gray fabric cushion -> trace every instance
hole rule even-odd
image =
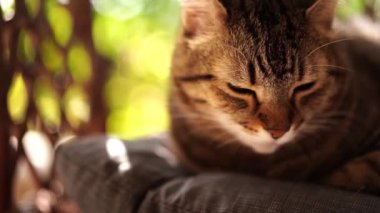
[[[223,173],[208,173],[197,175],[190,175],[180,168],[165,147],[165,136],[148,138],[122,144],[126,149],[131,168],[126,170],[120,163],[120,158],[114,157],[106,147],[110,138],[103,136],[73,139],[70,143],[60,146],[57,152],[56,163],[56,175],[62,182],[68,195],[74,199],[84,211],[93,213],[102,212],[173,213],[209,213],[284,212],[380,212],[380,198],[364,194],[342,191],[322,186],[300,183],[274,181],[246,175]]]

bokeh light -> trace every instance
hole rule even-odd
[[[107,119],[106,127],[109,134],[116,135],[126,139],[134,138],[150,134],[166,131],[168,124],[167,99],[169,86],[168,81],[170,70],[171,58],[179,26],[180,9],[179,0],[90,0],[94,11],[92,34],[97,51],[111,61],[111,71],[104,89],[103,98],[109,113]],[[67,59],[68,70],[75,84],[65,92],[64,100],[58,100],[50,82],[43,78],[38,80],[32,95],[36,101],[37,107],[48,124],[54,126],[60,124],[59,109],[63,108],[67,119],[71,125],[78,126],[82,123],[88,121],[90,115],[87,96],[82,85],[91,80],[92,72],[91,57],[83,44],[69,40],[73,32],[73,21],[69,11],[65,6],[70,0],[49,0],[44,12],[47,16],[57,43],[50,40],[44,40],[42,47],[42,58],[45,66],[59,76]],[[9,106],[16,106],[9,110],[14,121],[21,122],[25,113],[26,97],[26,86],[21,76],[15,76],[9,96]],[[346,20],[356,15],[362,14],[365,9],[365,0],[342,0],[339,4],[337,15],[341,19]],[[31,63],[35,60],[35,48],[29,33],[22,31],[20,38],[20,58],[26,62]],[[1,0],[0,5],[4,11],[4,16],[10,19],[14,9],[14,0]],[[26,0],[27,6],[30,14],[35,14],[40,1]],[[66,59],[57,45],[64,46],[72,42]],[[376,1],[377,8],[380,8],[380,1]]]

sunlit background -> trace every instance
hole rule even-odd
[[[105,101],[109,111],[106,126],[108,133],[120,136],[124,138],[133,138],[151,133],[164,131],[168,124],[168,117],[166,107],[168,85],[167,81],[169,73],[171,55],[179,21],[179,0],[92,0],[95,16],[93,24],[93,36],[97,50],[112,61],[111,72],[102,97]],[[46,13],[58,42],[63,45],[68,42],[72,29],[73,21],[64,5],[68,0],[51,1],[46,8]],[[66,93],[63,102],[67,118],[71,125],[76,125],[80,122],[88,119],[89,113],[85,95],[79,86],[72,86]],[[60,121],[59,112],[59,101],[47,84],[41,80],[35,90],[36,103],[46,123],[59,125]],[[75,81],[79,83],[87,81],[92,73],[87,53],[79,43],[70,49],[68,63],[69,69]],[[25,85],[20,75],[14,79],[8,102],[10,113],[14,121],[20,121],[25,117],[26,93]],[[63,64],[62,56],[51,41],[45,41],[43,48],[43,57],[45,65],[55,72],[59,72]],[[14,0],[0,0],[5,19],[11,19],[14,12]],[[25,34],[22,42],[26,58],[33,58],[34,52],[31,47],[29,37]],[[29,10],[33,13],[38,7],[38,1],[32,0],[27,0]]]
[[[7,100],[8,110],[12,120],[9,128],[11,145],[18,154],[17,160],[10,161],[16,166],[15,175],[11,172],[7,175],[15,178],[14,197],[17,202],[32,198],[38,201],[40,197],[52,197],[51,193],[40,187],[41,183],[54,184],[54,179],[50,176],[54,154],[53,143],[60,137],[65,134],[64,130],[80,129],[81,125],[92,122],[90,101],[92,92],[86,85],[94,75],[94,54],[83,40],[73,40],[75,28],[72,11],[67,8],[71,0],[19,0],[26,3],[27,13],[33,21],[41,23],[36,17],[42,13],[43,19],[47,19],[42,28],[30,30],[20,27],[16,48],[17,58],[26,66],[12,71],[13,77]],[[168,116],[167,105],[171,57],[180,22],[180,0],[90,0],[92,8],[93,20],[87,20],[87,23],[92,23],[92,37],[97,52],[109,61],[107,70],[96,70],[107,73],[105,86],[98,98],[105,103],[106,113],[106,133],[126,139],[131,139],[166,131],[168,126]],[[374,23],[380,20],[380,0],[340,0],[337,15],[339,21],[355,23],[355,27],[361,30],[372,31],[375,25],[366,26],[362,20],[357,18],[367,14]],[[0,0],[3,19],[9,23],[15,19],[15,0]],[[29,66],[49,73],[27,73]],[[47,29],[52,29],[48,36],[34,35],[31,34],[43,32]],[[10,61],[11,48],[4,48],[5,57]],[[69,76],[70,82],[66,84],[58,81],[64,76]],[[28,106],[35,106],[37,114],[28,112]],[[18,136],[12,128],[24,130]],[[57,82],[64,84],[60,92]],[[20,154],[19,147],[23,147],[25,154]],[[39,185],[32,181],[34,175]],[[376,24],[378,32],[380,31],[380,24]],[[59,129],[64,124],[70,127]],[[39,37],[43,37],[39,42],[35,39]],[[45,3],[44,7],[40,7],[41,2]],[[0,66],[0,72],[6,69]],[[26,79],[29,74],[33,78]],[[28,165],[34,169],[27,169]],[[377,38],[380,42],[380,33]],[[115,150],[120,150],[117,145]],[[124,170],[129,165],[124,165]],[[11,41],[9,37],[4,39]],[[29,117],[39,117],[34,119]]]
[[[93,24],[93,36],[97,50],[112,61],[112,70],[106,85],[103,96],[109,111],[106,127],[108,133],[125,138],[133,138],[152,133],[164,131],[168,125],[167,101],[168,81],[171,55],[174,47],[174,43],[179,24],[179,0],[91,0],[94,9],[95,17]],[[70,36],[73,24],[69,13],[64,6],[69,0],[50,0],[46,9],[46,13],[59,43],[65,44]],[[75,126],[81,121],[88,119],[89,114],[85,96],[80,87],[72,86],[65,94],[64,106],[67,111],[66,115],[70,123]],[[42,80],[35,89],[37,105],[46,122],[59,124],[59,102],[54,94]],[[89,56],[79,43],[69,50],[69,67],[75,81],[82,82],[88,80],[91,70]],[[14,80],[9,99],[9,110],[14,121],[22,120],[25,113],[26,90],[21,76],[17,76]],[[62,57],[50,42],[46,41],[43,46],[44,58],[47,67],[58,72],[62,66]],[[340,18],[347,19],[356,14],[361,14],[365,9],[363,0],[341,1],[338,13]],[[13,0],[0,0],[5,19],[11,19],[14,6]],[[29,38],[25,35],[22,43],[26,59],[34,57]],[[32,0],[27,0],[29,9],[32,13],[38,6],[38,1]]]

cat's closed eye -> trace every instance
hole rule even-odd
[[[314,81],[306,83],[296,86],[293,90],[293,92],[292,96],[295,96],[301,93],[309,91],[316,85],[316,82]]]
[[[227,85],[230,90],[236,93],[246,95],[252,95],[256,97],[256,95],[255,91],[251,90],[252,89],[242,88],[231,83],[228,83]]]
[[[315,87],[317,83],[315,81],[311,81],[311,82],[304,83],[297,86],[293,89],[291,97],[291,100],[293,104],[297,105],[297,102],[302,105],[307,104],[305,103],[310,102],[307,100],[312,100],[314,96],[312,95],[314,94],[318,94],[318,88],[316,91]]]

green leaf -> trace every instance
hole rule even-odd
[[[54,36],[59,44],[63,46],[66,46],[71,36],[73,27],[73,23],[72,18],[70,13],[65,7],[60,5],[56,3],[48,3],[46,8],[46,12],[47,18],[52,29],[54,34]]]
[[[10,89],[8,94],[8,98],[7,102],[8,110],[10,114],[12,120],[16,123],[20,123],[24,121],[25,117],[28,99],[27,91],[25,83],[23,78],[20,73],[16,73],[12,81]]]
[[[54,44],[51,40],[44,40],[42,44],[41,51],[42,49],[42,58],[45,65],[50,71],[55,72],[59,72],[63,70],[63,58],[62,54],[58,48]]]
[[[365,5],[365,4],[364,0],[345,0],[347,1],[342,1],[338,8],[337,9],[337,14],[339,18],[344,19],[348,19],[354,15],[363,13]]]
[[[19,58],[23,61],[27,63],[31,63],[34,62],[35,58],[35,48],[32,42],[32,39],[30,35],[25,31],[21,31],[19,38],[18,53]]]
[[[26,6],[29,13],[32,17],[35,17],[39,11],[40,5],[41,4],[40,0],[25,0]]]
[[[64,109],[66,117],[71,126],[77,129],[80,125],[89,121],[90,113],[90,109],[89,107],[87,98],[85,93],[81,87],[79,86],[74,85],[69,88],[66,92],[64,96]]]
[[[70,48],[68,56],[68,66],[71,74],[74,80],[78,82],[85,82],[89,80],[91,76],[92,72],[92,66],[91,59],[87,52],[85,47],[81,44],[77,44]]]
[[[35,85],[34,92],[34,98],[36,105],[37,108],[41,116],[44,123],[48,126],[57,127],[60,125],[61,121],[60,104],[59,99],[57,95],[51,85],[49,84],[47,79],[42,78],[37,80]]]

